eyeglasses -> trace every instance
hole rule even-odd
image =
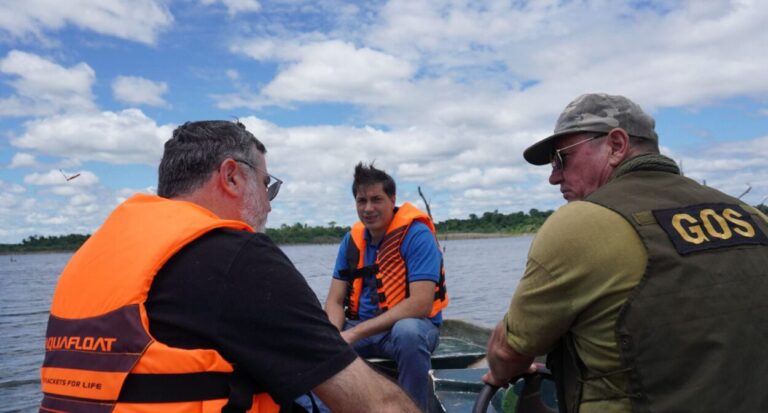
[[[553,154],[550,159],[553,170],[561,170],[565,168],[564,161],[566,155],[568,155],[563,153],[564,151],[585,143],[602,137],[607,136],[607,134],[600,134],[602,135],[597,135],[559,149],[555,149]]]
[[[257,168],[251,163],[242,159],[231,158],[236,161],[244,164],[256,171],[262,171],[267,175],[268,179],[265,184],[267,187],[267,195],[270,202],[275,199],[278,194],[283,181],[276,177],[259,168]],[[271,181],[274,180],[274,182]]]

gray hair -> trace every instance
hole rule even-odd
[[[175,129],[171,138],[165,143],[163,156],[158,169],[158,183],[157,194],[162,197],[171,198],[187,194],[202,186],[221,163],[228,158],[241,159],[252,163],[251,154],[254,147],[263,154],[267,153],[265,146],[238,121],[216,121],[207,121],[187,122]]]

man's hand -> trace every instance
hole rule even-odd
[[[500,379],[493,375],[491,370],[490,370],[482,376],[482,381],[493,386],[506,388],[511,382],[511,380],[516,376],[512,376],[508,379]],[[536,373],[536,372],[541,365],[540,363],[532,363],[528,369],[525,373],[530,374]]]
[[[506,329],[503,321],[501,321],[494,330],[488,343],[487,358],[490,369],[482,378],[483,382],[499,387],[507,387],[511,379],[526,373],[532,373],[536,371],[536,365],[532,364],[534,358],[532,357],[523,355],[514,350],[506,341]]]
[[[348,329],[350,330],[345,330],[341,332],[341,335],[344,340],[350,345],[357,341],[356,335],[353,330],[354,329]]]
[[[429,316],[434,298],[434,292],[436,283],[432,281],[423,280],[409,283],[410,296],[399,303],[389,310],[371,319],[366,320],[349,329],[342,332],[342,336],[347,342],[351,344],[357,341],[385,331],[390,330],[397,321],[408,318],[425,318]],[[328,310],[328,304],[326,304],[326,310]]]

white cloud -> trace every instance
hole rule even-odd
[[[117,164],[140,163],[157,165],[162,154],[164,142],[170,138],[174,127],[170,125],[158,125],[138,109],[127,109],[119,112],[108,112],[80,114],[59,115],[43,119],[27,122],[25,134],[11,140],[12,145],[22,148],[33,149],[40,153],[66,157],[80,161],[94,160]]]
[[[301,47],[301,61],[282,70],[273,81],[262,90],[266,95],[277,100],[318,101],[339,101],[361,103],[372,105],[385,104],[394,100],[402,100],[400,93],[415,69],[411,64],[395,57],[369,48],[357,48],[350,43],[334,41],[306,45]]]
[[[0,181],[0,214],[5,232],[0,233],[0,243],[15,242],[32,235],[59,235],[74,233],[92,233],[104,220],[107,215],[117,204],[114,200],[114,192],[100,185],[99,180],[91,171],[80,171],[82,176],[67,182],[58,170],[51,170],[45,173],[28,174],[24,179],[26,187],[16,184],[8,184]]]
[[[112,83],[112,89],[114,97],[119,101],[129,104],[155,106],[167,106],[167,102],[163,99],[163,95],[168,91],[168,83],[152,81],[141,77],[127,76],[118,76]]]
[[[374,161],[398,180],[398,201],[420,202],[416,187],[424,189],[438,220],[498,209],[502,212],[555,208],[564,202],[557,190],[547,183],[549,168],[528,166],[520,154],[530,143],[551,133],[557,115],[568,102],[581,93],[596,91],[625,94],[656,114],[666,108],[696,108],[734,98],[744,115],[754,117],[739,129],[740,136],[765,134],[753,119],[766,114],[768,53],[764,53],[768,32],[763,28],[768,14],[768,3],[744,0],[697,2],[608,2],[603,0],[516,2],[453,0],[449,2],[419,2],[399,0],[338,5],[340,1],[282,1],[263,4],[258,13],[239,18],[235,2],[198,0],[230,12],[225,29],[232,53],[256,60],[256,65],[225,62],[213,70],[217,81],[231,81],[232,92],[207,89],[220,108],[257,108],[260,117],[240,115],[242,120],[267,146],[269,171],[286,181],[270,215],[270,227],[298,221],[325,226],[330,219],[345,225],[356,218],[349,188],[355,163]],[[135,109],[119,112],[80,110],[71,114],[58,105],[11,138],[12,145],[39,156],[63,156],[75,163],[65,171],[75,174],[87,160],[120,163],[139,162],[155,166],[172,129]],[[705,144],[680,150],[687,175],[738,196],[749,183],[753,188],[744,200],[757,202],[768,193],[767,138],[739,139],[712,131]],[[39,202],[35,209],[49,218],[84,214],[89,225],[130,193],[90,186],[29,184],[26,193],[6,202]],[[347,104],[355,109],[353,114],[340,104],[346,125],[322,125],[326,101]],[[278,119],[302,126],[282,127],[266,119]],[[286,110],[296,109],[295,118],[287,121]],[[90,92],[94,79],[78,90]],[[62,69],[73,72],[77,67],[67,63]],[[677,149],[677,142],[661,142]]]
[[[13,210],[20,205],[22,199],[20,195],[27,191],[24,187],[18,184],[5,182],[0,179],[0,212],[3,216]]]
[[[53,226],[65,224],[69,222],[71,218],[61,215],[51,215],[39,213],[33,213],[26,216],[25,219],[26,223],[29,223],[39,225]]]
[[[331,21],[331,27],[324,32],[293,30],[285,25],[276,27],[279,37],[262,33],[237,41],[230,50],[263,61],[279,62],[279,72],[259,93],[249,92],[220,101],[220,106],[259,108],[270,103],[290,106],[291,102],[340,102],[362,105],[371,122],[393,125],[408,125],[428,123],[523,130],[548,129],[563,106],[576,96],[589,91],[605,91],[628,95],[652,112],[656,107],[697,105],[738,96],[764,96],[768,91],[764,75],[768,62],[768,53],[759,53],[768,42],[768,31],[763,30],[768,3],[755,1],[687,2],[641,7],[632,2],[534,2],[526,3],[455,1],[448,3],[392,0],[377,10],[361,7],[353,20],[345,16]],[[305,11],[297,4],[295,12]]]
[[[359,161],[370,162],[392,174],[398,183],[398,201],[421,202],[415,188],[419,185],[432,201],[436,218],[441,220],[485,211],[494,204],[505,212],[528,209],[532,202],[541,207],[562,204],[559,194],[546,183],[548,170],[526,166],[520,154],[519,136],[504,134],[467,138],[465,130],[434,130],[415,128],[387,131],[371,127],[327,126],[282,128],[260,118],[248,117],[240,119],[268,147],[267,164],[270,172],[286,181],[273,205],[269,226],[285,223],[304,222],[315,225],[324,225],[331,220],[348,223],[356,219],[350,188],[354,165]],[[482,190],[489,198],[464,200],[463,190]],[[527,182],[535,182],[534,190]]]
[[[747,203],[758,204],[764,196],[768,196],[768,141],[768,135],[752,139],[726,142],[711,145],[700,152],[682,156],[684,171],[687,176],[699,182],[704,182],[708,185],[723,191],[733,196],[738,196],[751,186],[751,190],[743,198]]]
[[[256,0],[201,0],[202,4],[206,5],[210,5],[218,3],[222,3],[227,9],[230,16],[233,16],[239,13],[250,12],[255,12],[260,11],[261,7],[260,3]]]
[[[34,155],[26,153],[15,153],[8,167],[10,168],[14,168],[33,167],[37,165],[37,161]]]
[[[385,127],[325,127],[266,128],[264,136],[275,168],[287,177],[285,205],[296,202],[302,191],[319,196],[312,181],[344,199],[348,182],[338,177],[348,177],[355,161],[374,159],[407,186],[423,185],[439,193],[435,202],[453,213],[482,211],[496,205],[504,209],[534,205],[543,210],[564,203],[559,194],[547,182],[548,168],[527,166],[521,152],[531,143],[551,133],[556,117],[568,102],[584,92],[601,91],[630,96],[650,112],[666,107],[695,107],[736,97],[754,97],[764,101],[768,88],[764,73],[768,67],[768,53],[760,53],[768,42],[768,31],[763,30],[768,3],[751,1],[679,2],[638,6],[636,2],[477,2],[473,1],[427,2],[395,0],[382,3],[379,9],[363,6],[335,19],[325,13],[328,29],[275,23],[266,30],[253,29],[251,37],[238,39],[229,50],[263,62],[276,62],[278,72],[264,87],[218,97],[219,106],[260,109],[271,104],[286,107],[306,102],[346,102],[360,109],[361,122]],[[687,151],[686,171],[708,178],[708,182],[750,180],[753,186],[764,180],[766,155],[756,146],[768,144],[758,139],[741,144],[716,146],[715,152]],[[293,194],[288,189],[295,180],[301,180],[300,192]],[[756,153],[730,153],[737,146]],[[319,203],[309,210],[322,215],[323,206]],[[305,178],[309,164],[313,180]],[[302,214],[298,208],[285,215]],[[292,11],[305,12],[302,4]]]
[[[0,98],[0,116],[43,116],[63,112],[87,111],[95,108],[93,101],[94,97],[91,91],[92,86],[95,80],[95,73],[89,65],[83,62],[77,64],[69,68],[64,67],[37,55],[12,49],[0,62],[0,73],[11,78],[8,82],[15,90],[15,94],[7,98]]]
[[[160,32],[168,28],[173,22],[173,17],[167,8],[165,1],[155,0],[5,0],[0,10],[0,30],[4,31],[16,38],[30,37],[35,40],[45,39],[46,32],[59,30],[69,25],[106,35],[148,44],[154,44]]]
[[[277,103],[288,101],[319,102],[350,102],[375,106],[384,105],[403,100],[402,94],[408,89],[408,81],[415,72],[415,67],[409,62],[367,47],[357,47],[352,43],[338,40],[320,41],[310,36],[305,38],[293,40],[260,39],[240,42],[232,47],[233,52],[242,53],[259,60],[279,59],[289,62],[279,74],[267,85],[262,89],[264,97]],[[246,102],[256,100],[251,98],[242,100]]]

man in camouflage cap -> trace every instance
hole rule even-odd
[[[550,184],[557,185],[568,203],[549,217],[532,243],[525,272],[515,292],[509,310],[489,340],[488,357],[490,370],[483,379],[492,385],[505,385],[510,379],[528,371],[535,356],[545,355],[556,381],[561,412],[628,412],[673,411],[680,412],[767,411],[768,394],[760,384],[768,368],[762,345],[768,336],[768,324],[764,315],[768,289],[765,270],[768,266],[768,219],[756,209],[732,197],[682,177],[675,162],[659,153],[655,121],[636,104],[623,96],[584,94],[569,104],[560,116],[553,134],[525,149],[524,158],[533,165],[551,164]],[[723,391],[723,371],[738,372],[728,377],[727,391]]]

